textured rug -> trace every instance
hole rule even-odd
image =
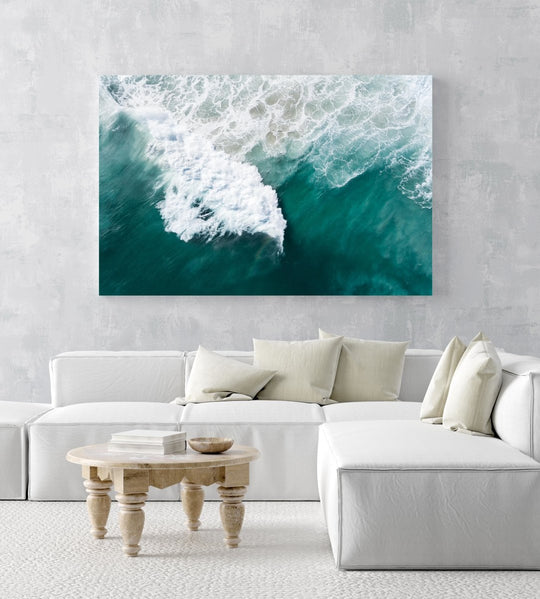
[[[246,504],[246,515],[240,548],[228,551],[223,544],[217,502],[207,502],[203,511],[201,531],[186,532],[181,504],[153,501],[145,506],[146,520],[139,558],[127,558],[122,555],[116,503],[112,506],[106,539],[99,541],[91,539],[85,505],[78,502],[0,502],[0,598],[5,599],[69,598],[78,599],[151,599],[155,598],[210,599],[232,598],[236,599],[369,598],[379,599],[406,598],[531,598],[540,597],[540,572],[463,572],[369,571],[341,572],[335,568],[319,503],[289,502],[255,502]]]

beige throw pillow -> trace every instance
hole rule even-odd
[[[446,403],[443,414],[443,426],[451,430],[473,434],[494,435],[491,423],[491,415],[502,381],[502,368],[500,360],[492,343],[480,333],[468,346],[456,369],[451,382]]]
[[[342,343],[342,337],[336,337],[331,339],[319,340],[295,341],[289,342],[254,339],[254,364],[260,368],[276,370],[276,374],[265,388],[257,394],[258,399],[281,400],[323,404],[333,403],[329,398],[333,386]]]
[[[454,337],[448,344],[443,353],[432,377],[422,403],[420,416],[421,420],[427,423],[437,424],[441,424],[443,413],[452,379],[459,362],[466,350],[466,346],[458,337]]]
[[[223,356],[199,346],[187,384],[185,398],[176,400],[176,403],[193,403],[228,400],[241,400],[252,399],[268,382],[275,374],[275,370],[264,370],[228,357]]]
[[[344,337],[334,386],[331,396],[333,400],[340,402],[396,400],[399,395],[403,370],[405,353],[409,342],[388,342],[367,340]],[[332,334],[319,330],[319,337],[323,339],[334,338]]]

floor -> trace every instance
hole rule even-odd
[[[223,545],[217,502],[206,502],[203,514],[201,531],[193,533],[186,531],[181,506],[173,502],[149,502],[146,507],[146,521],[139,558],[123,557],[117,518],[117,505],[113,504],[108,524],[109,534],[100,542],[90,536],[85,504],[78,502],[5,502],[0,502],[0,596],[4,599],[46,599],[50,598],[101,599],[175,598],[192,599],[231,597],[235,599],[370,598],[379,599],[430,598],[540,598],[540,572],[366,571],[342,572],[335,568],[319,504],[315,502],[252,502],[246,504],[246,515],[240,548],[228,551]]]

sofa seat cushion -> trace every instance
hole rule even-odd
[[[0,479],[0,499],[25,499],[27,490],[27,433],[26,424],[51,408],[51,404],[7,401],[0,401],[0,471],[2,475]]]
[[[240,444],[257,447],[261,453],[261,457],[250,465],[250,484],[247,489],[246,500],[318,500],[316,470],[318,427],[325,421],[322,409],[318,404],[273,400],[219,402],[185,405],[180,425],[189,438],[201,436],[230,437]],[[207,487],[204,494],[207,499],[219,499],[215,487]]]
[[[540,470],[540,464],[499,439],[467,435],[459,435],[440,426],[431,426],[416,420],[393,420],[384,422],[378,421],[344,422],[328,423],[323,426],[324,434],[328,435],[329,444],[336,458],[336,462],[340,468],[353,469],[475,469],[505,468],[512,469],[520,468]]]
[[[0,401],[0,425],[12,425],[14,426],[21,425],[51,409],[53,405],[44,403],[33,403],[10,401]]]
[[[307,403],[273,400],[255,400],[247,402],[235,401],[194,404],[187,404],[184,408],[181,419],[181,423],[259,423],[263,424],[288,423],[320,423],[324,422],[323,410],[320,405]]]
[[[183,407],[175,404],[147,402],[97,402],[95,403],[82,403],[56,408],[38,418],[35,424],[39,425],[46,424],[79,424],[94,423],[98,424],[135,423],[164,423],[175,424],[179,422]]]
[[[406,402],[398,400],[390,402],[372,401],[340,403],[322,407],[326,422],[354,421],[363,420],[413,420],[418,419],[420,411],[421,404],[417,402]]]
[[[540,464],[499,439],[464,435],[417,421],[367,421],[357,422],[326,423],[319,428],[318,462],[318,486],[333,553],[338,567],[345,569],[448,569],[537,568],[540,558]]]
[[[85,499],[86,495],[82,482],[80,467],[66,461],[65,456],[70,449],[81,446],[108,442],[114,433],[136,428],[177,431],[180,427],[179,422],[183,407],[173,404],[147,402],[104,402],[100,403],[76,404],[54,409],[28,425],[29,437],[29,465],[30,471],[29,498],[36,500],[76,500]],[[179,488],[175,485],[163,490],[150,489],[149,499],[174,500],[179,499]]]

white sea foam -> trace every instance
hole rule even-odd
[[[167,226],[185,240],[199,234],[210,238],[229,232],[264,232],[282,243],[285,224],[274,190],[263,184],[259,172],[247,162],[254,156],[286,158],[279,174],[272,172],[272,185],[277,186],[302,162],[311,164],[322,185],[339,188],[368,170],[395,170],[400,173],[399,188],[404,195],[422,207],[431,208],[431,78],[412,76],[250,76],[105,76],[102,81],[120,105],[137,110],[138,118],[147,123],[155,139],[154,152],[169,169],[166,197],[160,208]]]
[[[199,236],[207,240],[230,234],[264,234],[276,240],[278,252],[282,251],[286,222],[279,207],[276,192],[269,186],[264,184],[256,167],[239,161],[222,151],[215,149],[209,141],[182,128],[168,111],[160,105],[147,105],[127,109],[130,115],[147,127],[151,141],[148,148],[148,155],[159,163],[163,171],[163,179],[157,184],[164,189],[165,198],[157,206],[165,223],[166,230],[173,232],[185,242]]]

